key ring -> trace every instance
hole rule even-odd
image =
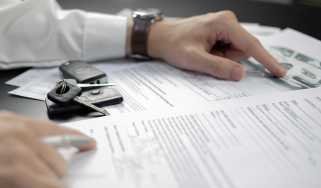
[[[58,82],[57,85],[58,87],[56,91],[58,95],[59,93],[60,95],[65,93],[68,92],[69,88],[67,85],[67,82],[64,80],[62,80]]]

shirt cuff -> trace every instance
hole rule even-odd
[[[88,60],[97,60],[111,58],[120,58],[126,56],[126,45],[127,19],[126,17],[110,15],[95,13],[87,13],[86,17],[86,21],[84,27],[84,33],[83,54],[83,59]]]

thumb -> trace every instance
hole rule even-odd
[[[230,80],[238,81],[242,79],[245,75],[245,71],[243,65],[240,64],[232,60],[222,57],[213,55],[207,52],[202,50],[199,50],[194,53],[192,63],[190,63],[190,66],[191,70],[195,70],[201,72],[206,73],[215,77],[223,79]]]

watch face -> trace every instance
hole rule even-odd
[[[163,14],[160,10],[156,9],[139,9],[135,11],[133,15],[134,17],[138,17],[143,19],[154,20],[161,20],[163,18]]]

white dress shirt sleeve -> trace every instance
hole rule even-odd
[[[110,58],[117,58],[125,56],[125,52],[127,25],[127,18],[119,16],[87,12],[79,10],[62,10],[55,0],[27,0],[23,1],[15,0],[0,0],[0,68],[4,69],[28,66],[48,66],[58,64],[67,60],[100,60]]]

